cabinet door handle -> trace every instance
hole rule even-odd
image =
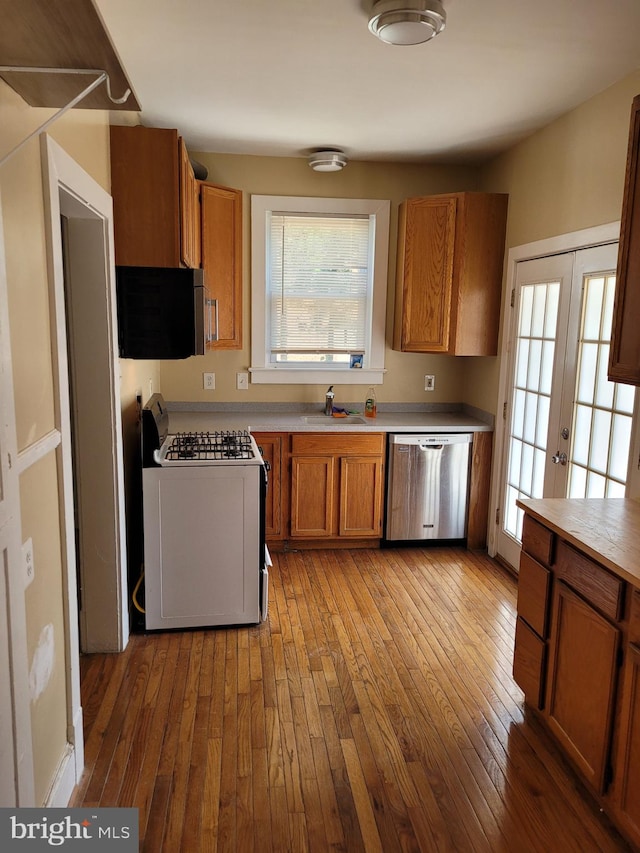
[[[219,338],[219,331],[218,322],[219,318],[218,305],[218,299],[208,299],[208,305],[209,309],[208,314],[208,324],[207,343],[217,342]]]

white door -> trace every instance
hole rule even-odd
[[[568,497],[619,497],[625,494],[631,444],[635,388],[608,382],[607,371],[618,245],[611,244],[517,263],[510,345],[510,390],[505,409],[506,424],[497,553],[512,566],[518,567],[523,513],[516,505],[517,498]]]
[[[20,512],[16,463],[17,459],[13,389],[6,295],[6,279],[2,221],[0,214],[0,562],[0,671],[3,675],[3,683],[0,692],[0,807],[6,807],[34,805],[33,773],[30,718],[30,701],[28,689],[28,661],[26,643],[26,624],[24,600],[24,579],[22,574]]]

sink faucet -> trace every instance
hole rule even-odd
[[[325,400],[325,405],[324,414],[328,416],[332,416],[334,395],[333,388],[332,384],[328,389],[326,393]]]

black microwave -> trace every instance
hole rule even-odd
[[[205,353],[209,343],[217,339],[216,331],[217,319],[216,301],[210,298],[205,283],[203,269],[116,266],[116,284],[119,356],[123,358],[140,359],[181,359]]]

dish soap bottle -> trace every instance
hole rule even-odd
[[[375,418],[377,414],[377,407],[375,390],[373,386],[370,386],[367,392],[364,409],[364,415],[368,418]]]

